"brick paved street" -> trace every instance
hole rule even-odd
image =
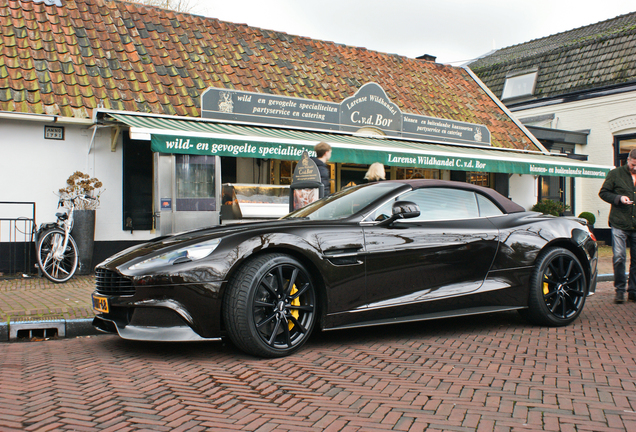
[[[94,289],[94,276],[76,276],[67,282],[62,284],[53,283],[42,277],[33,276],[28,278],[14,278],[0,279],[0,322],[15,321],[30,319],[49,319],[58,318],[68,320],[94,318],[91,302],[91,294]]]
[[[636,431],[636,349],[633,338],[636,331],[636,302],[614,306],[611,282],[600,283],[598,293],[589,298],[582,317],[566,328],[542,328],[530,326],[513,313],[317,334],[300,353],[285,359],[259,360],[243,355],[228,343],[159,344],[126,342],[114,336],[97,336],[34,342],[0,343],[0,430],[107,430],[116,431],[137,430],[196,431],[201,430],[294,431],[447,430],[460,431]]]

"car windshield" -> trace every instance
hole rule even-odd
[[[343,219],[352,216],[383,196],[392,191],[405,186],[400,183],[389,183],[380,182],[376,183],[355,186],[344,189],[320,200],[314,202],[285,216],[283,219],[296,218],[305,218],[313,220],[328,220]]]

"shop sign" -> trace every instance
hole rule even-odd
[[[452,144],[465,144],[485,146],[491,146],[491,137],[488,128],[484,125],[418,115],[414,114],[402,113],[398,106],[390,100],[383,89],[376,83],[366,83],[355,94],[339,103],[308,99],[216,88],[210,88],[203,93],[201,102],[203,118],[226,120],[323,130],[335,130],[353,132],[368,129],[376,129],[388,136],[396,136],[413,139]]]
[[[319,169],[314,161],[310,159],[308,152],[303,152],[302,156],[295,169],[293,173],[292,179],[292,183],[310,182],[314,182],[320,184],[321,180]]]
[[[604,178],[610,169],[598,167],[589,167],[573,162],[563,164],[564,158],[553,156],[544,156],[545,161],[532,156],[511,154],[507,157],[494,157],[485,153],[481,155],[472,155],[445,153],[432,154],[430,151],[405,149],[398,146],[374,149],[332,145],[332,155],[329,161],[335,163],[341,162],[368,165],[376,161],[391,166],[484,172],[496,172],[550,176]],[[151,149],[155,152],[240,157],[269,159],[300,160],[304,151],[311,157],[317,156],[313,148],[315,143],[299,144],[282,144],[270,141],[252,139],[248,141],[241,137],[223,138],[152,134]]]

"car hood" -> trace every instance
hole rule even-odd
[[[102,267],[107,265],[117,267],[121,265],[137,258],[149,256],[165,251],[172,250],[209,240],[219,238],[240,234],[252,231],[256,234],[265,231],[274,231],[302,225],[333,225],[334,221],[313,221],[300,218],[295,219],[282,219],[264,222],[237,223],[213,227],[202,228],[184,232],[159,237],[144,243],[130,247],[114,255],[97,265],[97,267]]]

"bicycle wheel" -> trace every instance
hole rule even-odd
[[[73,238],[69,235],[68,242],[65,250],[61,251],[64,241],[65,233],[60,228],[46,231],[38,241],[36,254],[39,267],[45,277],[53,282],[58,283],[66,282],[75,274],[78,264],[78,248]]]

